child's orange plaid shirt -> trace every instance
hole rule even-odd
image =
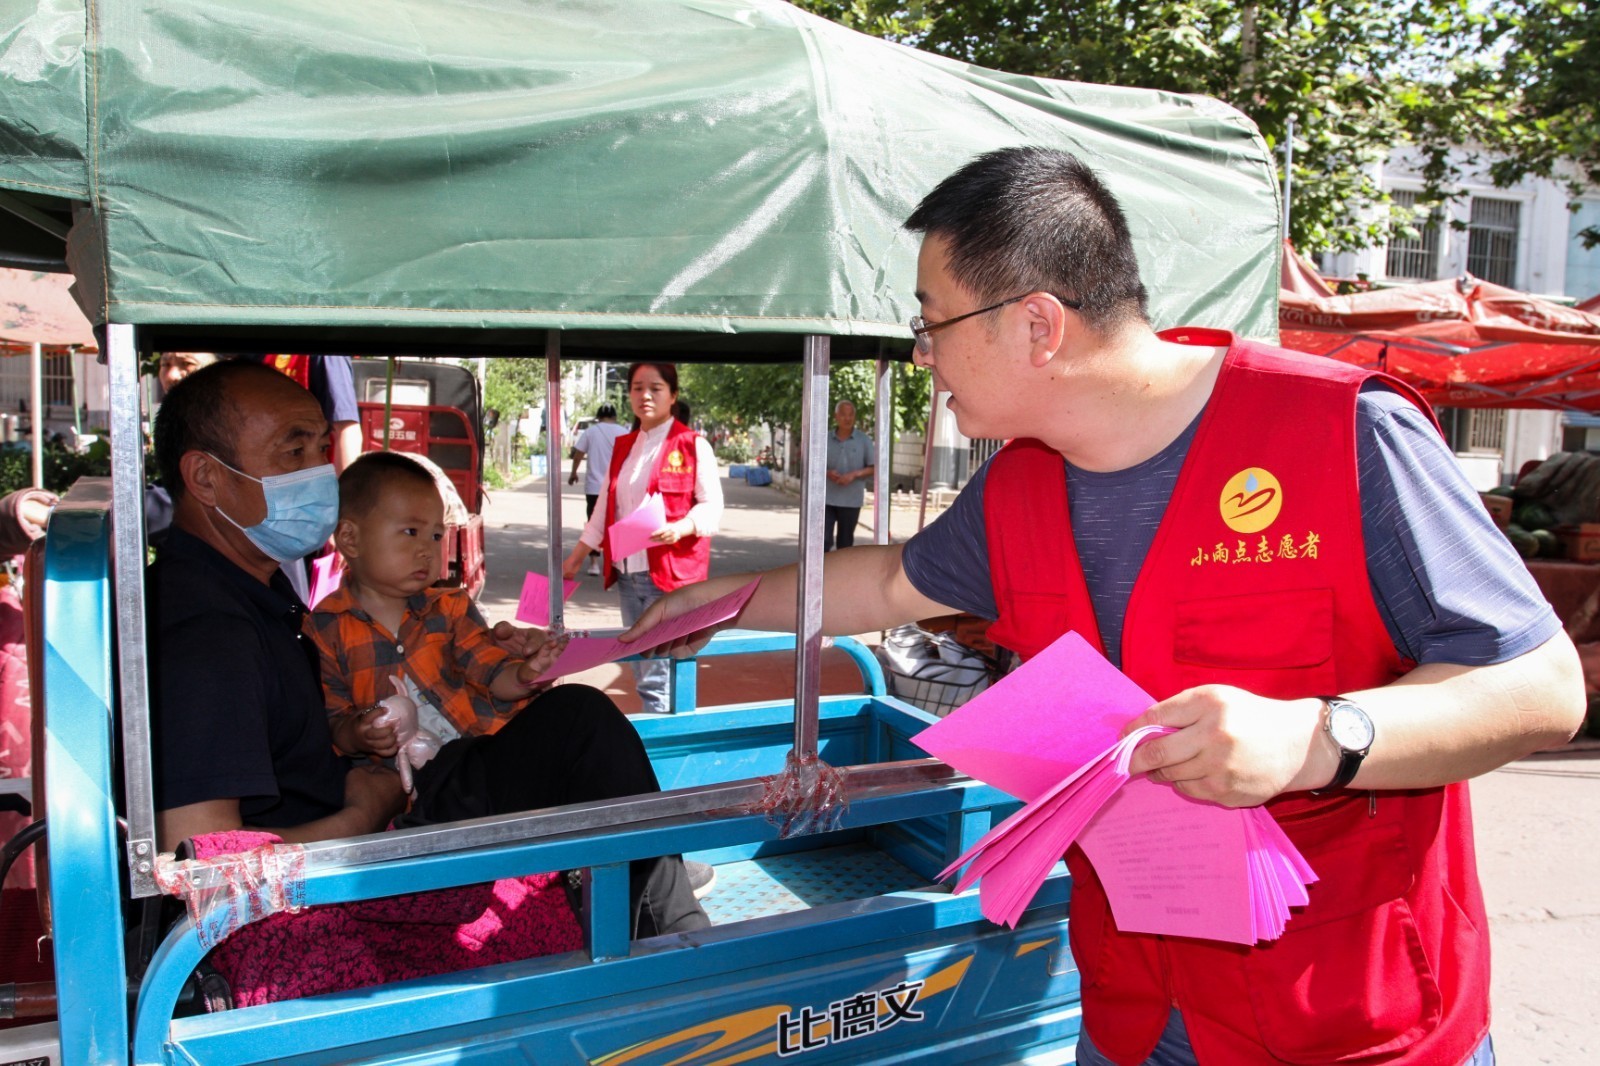
[[[306,616],[305,629],[319,648],[326,705],[331,717],[353,713],[395,693],[388,679],[398,672],[410,678],[462,735],[488,734],[497,730],[508,717],[513,706],[493,699],[489,687],[498,672],[514,659],[498,646],[469,596],[460,589],[429,589],[409,598],[399,634],[393,634],[370,617],[344,585],[327,596]]]

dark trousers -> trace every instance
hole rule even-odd
[[[591,518],[600,498],[598,494],[586,494],[586,519]],[[589,558],[599,558],[602,554],[598,551],[592,550],[589,554]]]
[[[495,734],[451,740],[416,776],[417,797],[410,812],[395,823],[403,827],[516,812],[660,791],[658,782],[638,735],[626,718],[602,692],[584,685],[564,683],[538,696]],[[630,892],[634,913],[635,938],[703,928],[711,924],[693,895],[680,856],[666,856],[631,863]]]
[[[862,507],[853,508],[830,505],[825,505],[824,540],[824,551],[832,551],[835,547],[842,548],[853,546],[857,526]]]

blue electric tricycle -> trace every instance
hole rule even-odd
[[[994,926],[934,878],[1014,801],[927,758],[909,739],[933,718],[887,694],[877,662],[856,642],[839,640],[862,667],[859,694],[821,696],[821,491],[831,360],[875,359],[880,410],[889,405],[890,362],[907,354],[917,240],[899,225],[923,193],[977,152],[1022,142],[1070,148],[1108,176],[1127,208],[1159,326],[1196,322],[1272,337],[1276,320],[1278,194],[1267,149],[1248,119],[1210,99],[1027,78],[975,68],[856,34],[773,0],[428,1],[52,0],[25,12],[0,49],[0,249],[6,263],[70,271],[109,368],[113,477],[79,482],[56,508],[27,593],[38,615],[34,819],[41,820],[57,1020],[0,1031],[0,1063],[569,1063],[713,1066],[803,1056],[811,1062],[1068,1062],[1078,1028],[1078,978],[1066,937],[1067,874],[1059,866],[1015,931]],[[227,863],[186,863],[155,848],[145,647],[141,361],[166,350],[546,357],[551,425],[559,427],[562,360],[641,358],[803,364],[805,430],[797,635],[721,634],[703,656],[798,648],[793,700],[694,707],[691,662],[678,665],[677,714],[638,721],[665,793],[310,844],[266,887],[309,907],[555,870],[582,870],[582,949],[565,954],[243,1009],[196,976],[206,952],[193,918],[156,922],[163,885],[229,883]],[[678,852],[718,867],[709,930],[630,941],[626,903],[629,860]],[[763,812],[772,784],[791,766],[832,768],[838,801]],[[247,917],[248,894],[220,892],[200,920],[226,929]],[[562,558],[560,492],[550,492],[550,558],[528,564],[553,573]],[[887,497],[887,435],[883,435],[876,492]]]

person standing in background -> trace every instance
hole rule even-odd
[[[593,516],[601,493],[605,488],[615,442],[617,438],[627,433],[626,428],[618,424],[616,408],[612,403],[602,403],[596,411],[596,420],[579,434],[570,451],[571,464],[567,484],[571,485],[577,482],[578,461],[586,459],[587,465],[585,473],[586,519]],[[588,575],[600,576],[600,551],[594,550],[589,553]]]
[[[864,502],[864,481],[875,475],[874,441],[856,428],[856,409],[850,401],[839,401],[834,410],[835,432],[829,435],[827,443],[827,482],[825,500],[824,552],[853,546],[855,531]]]
[[[710,541],[720,522],[723,500],[716,460],[709,442],[672,416],[678,394],[677,373],[673,363],[638,363],[629,368],[629,400],[638,426],[616,441],[609,469],[605,506],[596,508],[562,569],[567,579],[575,578],[588,553],[601,550],[606,588],[619,583],[624,624],[631,626],[650,604],[667,592],[708,577]],[[619,560],[611,556],[607,531],[614,522],[636,511],[650,493],[661,493],[667,522],[650,536],[654,546]],[[667,712],[669,665],[663,662],[632,663],[643,711]]]
[[[159,357],[157,379],[163,396],[173,388],[180,380],[201,367],[215,362],[217,358],[215,354],[207,352],[164,352]]]

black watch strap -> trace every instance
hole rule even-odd
[[[1341,751],[1338,766],[1334,777],[1327,785],[1320,789],[1314,790],[1314,795],[1345,788],[1352,781],[1359,769],[1365,756],[1365,752]]]
[[[1321,788],[1312,790],[1311,794],[1318,795],[1346,788],[1356,775],[1371,746],[1370,738],[1366,746],[1356,749],[1349,748],[1340,742],[1329,727],[1335,709],[1341,705],[1356,709],[1364,720],[1367,716],[1354,702],[1338,696],[1320,697],[1328,708],[1324,728],[1340,751],[1339,762],[1334,776],[1330,782]]]

